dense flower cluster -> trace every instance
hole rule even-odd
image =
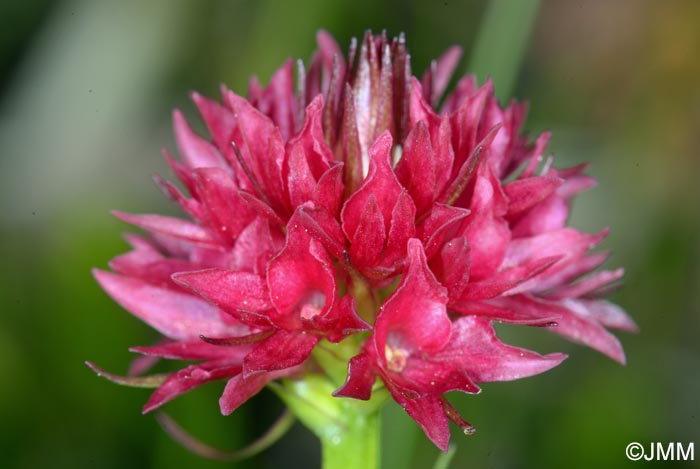
[[[550,135],[544,133],[532,143],[520,133],[526,110],[523,104],[498,105],[490,80],[478,88],[472,76],[461,78],[452,94],[441,100],[461,53],[458,48],[449,49],[419,80],[412,76],[404,39],[367,34],[359,44],[353,41],[346,60],[329,34],[320,32],[317,52],[307,69],[299,61],[296,82],[293,60],[282,65],[265,88],[252,79],[247,99],[222,87],[222,104],[193,93],[193,99],[212,137],[208,140],[194,133],[178,110],[173,114],[175,134],[182,160],[165,157],[189,195],[160,178],[157,182],[190,219],[116,213],[119,218],[148,232],[148,237],[128,235],[133,250],[111,261],[111,272],[95,270],[97,281],[121,305],[167,338],[157,345],[133,348],[143,355],[199,362],[167,377],[144,406],[145,413],[208,381],[228,379],[219,405],[228,415],[272,380],[320,372],[312,353],[317,346],[347,340],[356,345],[356,355],[349,360],[346,381],[334,395],[368,400],[378,380],[441,449],[447,448],[450,419],[469,433],[472,429],[443,396],[450,391],[479,393],[478,383],[512,380],[544,372],[564,361],[564,354],[542,355],[502,343],[494,334],[493,321],[540,326],[624,362],[623,348],[605,328],[634,329],[635,325],[619,307],[598,298],[622,276],[621,270],[590,273],[606,259],[605,253],[588,253],[606,234],[586,234],[565,226],[572,197],[595,183],[580,167],[556,170],[543,156]]]

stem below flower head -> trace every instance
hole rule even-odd
[[[380,451],[379,411],[389,395],[383,390],[375,391],[369,401],[333,397],[332,393],[336,386],[323,375],[310,375],[301,380],[286,380],[281,383],[268,384],[281,398],[299,419],[303,423],[321,439],[323,469],[377,469],[379,465]]]
[[[380,447],[379,443],[380,431],[380,421],[378,411],[372,414],[352,419],[343,431],[326,438],[321,438],[322,450],[322,468],[327,469],[375,469],[379,468],[380,458]]]

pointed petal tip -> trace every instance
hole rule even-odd
[[[177,108],[175,108],[172,112],[172,119],[173,125],[176,129],[184,125],[187,125],[186,120],[181,110]]]
[[[380,154],[389,153],[391,149],[393,142],[393,137],[389,129],[382,132],[375,140],[370,149],[370,154],[377,152]]]
[[[142,415],[146,415],[162,406],[163,402],[155,404],[148,402],[142,407],[141,412]]]
[[[119,220],[128,224],[135,225],[134,221],[135,222],[137,215],[136,215],[126,212],[118,210],[111,210],[110,213]]]
[[[192,288],[187,281],[192,275],[194,273],[201,273],[209,270],[213,271],[218,269],[211,268],[213,269],[205,269],[197,271],[176,272],[170,275],[170,279],[177,284],[183,287]]]
[[[558,353],[551,353],[543,356],[543,358],[550,361],[555,363],[552,364],[552,368],[556,367],[569,357],[568,356],[568,355],[564,353],[560,353],[556,352]]]
[[[335,42],[335,40],[328,30],[322,28],[317,31],[316,36],[318,42],[325,41],[331,41],[331,40]]]
[[[109,293],[109,286],[118,275],[112,272],[96,268],[91,269],[91,273],[93,277],[104,290]]]
[[[416,238],[410,238],[407,243],[407,250],[409,258],[414,258],[422,255],[424,256],[423,246],[420,240]]]
[[[624,350],[621,344],[618,339],[617,347],[612,347],[608,350],[598,350],[602,353],[621,365],[624,366],[626,365],[626,355]]]
[[[446,453],[448,453],[449,449],[449,439],[442,441],[438,441],[434,439],[431,439],[441,452]]]
[[[220,411],[223,416],[227,416],[231,415],[234,411],[235,409],[229,407],[228,403],[224,402],[224,401],[223,397],[219,399],[219,405]]]
[[[617,329],[630,333],[639,333],[640,331],[640,327],[631,317],[627,315],[625,319],[626,319],[626,322]]]
[[[446,52],[446,53],[455,54],[459,53],[461,55],[463,52],[463,47],[459,45],[452,45],[451,48],[450,46]]]

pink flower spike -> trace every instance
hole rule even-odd
[[[148,377],[101,374],[123,384],[158,386],[144,408],[148,412],[206,382],[228,380],[218,405],[227,416],[268,384],[286,400],[290,394],[312,389],[319,408],[366,412],[388,392],[442,451],[448,449],[451,421],[467,435],[475,430],[445,397],[451,391],[480,394],[482,382],[515,380],[545,372],[567,358],[559,353],[544,355],[503,343],[496,335],[493,322],[539,327],[625,363],[623,345],[609,330],[637,331],[637,326],[624,309],[602,298],[622,283],[623,269],[598,270],[609,255],[593,251],[608,233],[586,234],[567,226],[573,198],[596,183],[583,165],[561,169],[548,153],[549,131],[531,139],[524,128],[527,104],[515,101],[502,107],[490,79],[480,85],[473,75],[460,78],[454,90],[447,90],[462,52],[458,46],[450,48],[416,79],[404,35],[394,38],[369,32],[352,41],[346,55],[327,31],[317,32],[317,49],[310,62],[288,58],[266,84],[251,77],[248,90],[236,93],[222,84],[220,101],[192,93],[192,98],[208,131],[208,137],[195,134],[180,110],[173,111],[173,127],[180,160],[162,150],[176,181],[154,176],[155,183],[182,212],[182,217],[114,212],[119,219],[146,231],[126,238],[132,249],[109,262],[111,272],[94,270],[96,280],[114,300],[161,335],[154,345],[130,349],[141,354],[136,366],[143,371],[161,359],[188,361],[179,372]],[[327,387],[347,367],[346,382],[331,395]],[[323,421],[327,416],[309,417],[291,403],[302,422]],[[321,402],[342,397],[370,401],[362,404]]]

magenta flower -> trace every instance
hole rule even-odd
[[[637,327],[621,308],[600,298],[622,275],[622,270],[592,272],[607,258],[603,253],[589,253],[608,233],[589,235],[566,226],[571,198],[596,182],[583,174],[584,166],[555,170],[550,157],[543,162],[549,135],[544,133],[531,144],[521,132],[526,106],[515,102],[503,109],[494,96],[491,81],[478,88],[473,77],[464,77],[437,108],[462,52],[452,47],[419,80],[412,75],[404,40],[366,34],[360,45],[353,41],[346,61],[328,33],[318,34],[318,50],[307,70],[299,61],[296,86],[292,60],[282,65],[265,88],[252,79],[247,100],[223,87],[222,104],[194,93],[193,98],[212,136],[209,140],[194,133],[178,110],[172,117],[182,161],[164,155],[189,195],[159,177],[156,181],[189,219],[116,213],[119,218],[148,232],[146,237],[128,235],[133,250],[111,261],[111,272],[95,270],[97,281],[118,303],[162,334],[166,340],[156,345],[132,349],[146,356],[199,362],[162,378],[143,410],[147,412],[208,381],[227,379],[219,404],[223,413],[228,415],[271,381],[325,375],[337,389],[333,396],[366,400],[384,387],[441,450],[448,447],[450,419],[469,434],[474,430],[444,397],[449,391],[479,393],[479,383],[513,380],[545,372],[567,358],[562,354],[543,355],[502,343],[494,333],[493,321],[538,326],[595,349],[624,364],[622,345],[606,328],[633,330]],[[315,353],[342,342],[351,353],[339,356],[348,375],[344,385]]]

